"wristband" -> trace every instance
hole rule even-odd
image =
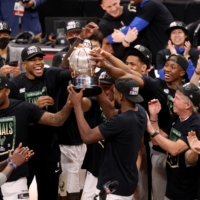
[[[158,130],[154,130],[156,131],[150,136],[153,138],[159,134],[159,131]]]
[[[125,39],[124,38],[124,42],[128,44],[130,44],[130,42],[129,42]]]
[[[17,168],[16,164],[12,163],[14,162],[9,162],[8,165],[12,165],[14,168],[15,171]]]
[[[79,34],[77,38],[83,41],[85,40],[83,39]]]
[[[197,72],[195,69],[195,73],[198,75],[200,75],[200,72]]]

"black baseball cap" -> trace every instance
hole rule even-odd
[[[115,81],[115,88],[126,98],[132,102],[137,103],[141,102],[143,101],[143,97],[139,94],[139,87],[138,83],[134,80],[130,78],[122,78]]]
[[[10,88],[9,79],[7,78],[8,77],[2,74],[0,74],[0,89],[6,88]]]
[[[111,85],[115,83],[115,80],[110,77],[107,73],[108,72],[103,71],[100,75],[99,78],[100,82],[104,84],[108,84]]]
[[[177,63],[178,64],[186,71],[188,67],[188,62],[184,56],[180,54],[171,54],[167,59],[168,62],[169,60]]]
[[[190,83],[187,83],[182,86],[181,86],[177,84],[176,85],[179,90],[186,96],[190,99],[194,106],[195,106],[199,107],[200,101],[200,90],[197,86],[192,83],[188,82]]]
[[[10,34],[11,33],[11,29],[9,25],[7,25],[9,24],[3,21],[1,21],[0,24],[0,32],[4,32],[2,31],[7,32]]]
[[[187,35],[188,30],[186,25],[181,21],[175,21],[171,23],[166,31],[166,32],[169,36],[173,30],[178,29],[182,29]]]
[[[32,45],[32,46],[25,47],[22,51],[21,54],[22,61],[28,60],[36,56],[42,56],[42,57],[46,55],[44,54],[39,46]]]
[[[67,33],[71,31],[77,31],[75,30],[82,31],[83,26],[81,21],[79,20],[73,20],[66,22],[66,31]]]
[[[128,56],[133,55],[140,56],[140,58],[145,58],[142,60],[144,60],[146,65],[149,67],[152,62],[152,54],[149,50],[149,49],[142,45],[138,45],[140,44],[133,46],[135,47],[130,47],[126,48],[126,52],[125,57],[126,60]]]
[[[139,45],[135,45],[134,48],[135,49],[139,51],[142,55],[148,59],[151,64],[152,60],[152,55],[148,48],[144,47],[146,46],[141,45],[137,44]]]

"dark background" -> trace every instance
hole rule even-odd
[[[41,21],[44,33],[45,31],[44,18],[47,17],[97,17],[97,21],[98,20],[102,17],[104,12],[101,8],[99,4],[98,0],[46,0],[48,1],[39,8],[39,9]],[[163,1],[159,1],[163,2],[170,11],[172,14],[175,20],[179,20],[184,22],[188,24],[197,20],[200,19],[200,2],[199,0],[193,1],[195,0],[173,0]],[[128,3],[130,1],[128,0],[123,0],[120,2],[124,3]]]

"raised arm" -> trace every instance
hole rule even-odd
[[[149,103],[150,120],[148,117],[147,128],[147,133],[148,131],[150,135],[156,142],[161,148],[168,152],[173,156],[175,156],[187,150],[188,148],[188,146],[183,140],[179,139],[176,141],[172,141],[165,137],[166,133],[163,136],[163,130],[161,135],[159,129],[157,122],[159,118],[151,119],[152,116],[156,117],[155,113],[161,108],[159,108],[160,104],[158,100],[156,98]],[[157,124],[157,128],[156,129],[155,124]]]
[[[127,65],[125,64],[120,60],[114,56],[98,48],[90,52],[91,57],[90,59],[94,61],[94,65],[104,69],[109,75],[111,77],[115,80],[119,79],[120,78],[132,78],[138,82],[140,88],[143,88],[144,84],[144,82],[141,77],[143,76],[139,73],[131,70],[130,71]],[[105,58],[106,59],[113,65],[111,65],[105,62]]]
[[[71,101],[67,100],[67,102],[65,106],[58,112],[54,114],[54,113],[45,112],[42,116],[38,122],[38,123],[52,126],[62,126],[63,124],[68,118],[70,116],[73,105],[72,105]]]
[[[103,90],[101,94],[97,96],[97,99],[101,108],[102,108],[104,114],[107,120],[108,119],[109,119],[115,115],[119,114],[118,113],[118,109],[115,109],[114,105],[113,104],[108,98],[105,94]]]
[[[69,58],[74,49],[74,47],[76,47],[86,39],[92,36],[95,31],[98,30],[98,26],[95,23],[91,22],[90,23],[86,25],[82,32],[81,32],[79,36],[74,43],[70,48],[63,59],[62,64],[61,62],[61,67],[67,69],[69,69]]]
[[[78,126],[81,137],[84,143],[88,144],[91,143],[104,140],[104,138],[100,131],[98,127],[96,127],[92,129],[90,127],[86,121],[84,117],[83,112],[81,106],[81,101],[83,94],[83,89],[78,93],[74,91],[73,86],[74,85],[70,85],[69,87],[68,85],[69,98],[73,103],[75,113]]]

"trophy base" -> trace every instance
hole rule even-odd
[[[86,88],[85,89],[83,92],[83,96],[86,97],[92,96],[96,96],[100,94],[101,94],[102,90],[101,87],[98,86],[98,81],[96,77],[85,75],[81,75],[77,77],[72,80],[72,82],[74,86],[74,90],[77,92],[79,92],[82,88]]]
[[[83,92],[83,96],[86,97],[92,96],[96,96],[100,94],[101,94],[102,90],[99,86],[89,86],[91,87],[88,86],[84,87],[74,86],[74,90],[77,92],[79,92],[82,88],[86,88],[85,89]]]

